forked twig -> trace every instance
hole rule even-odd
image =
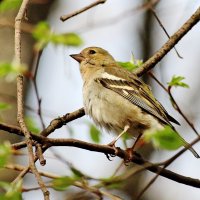
[[[24,119],[24,112],[23,93],[23,76],[21,75],[20,74],[17,78],[17,119],[23,133],[26,139],[26,143],[28,151],[29,159],[29,165],[31,170],[35,176],[38,183],[43,193],[44,197],[45,200],[49,200],[49,192],[46,187],[35,165],[34,155],[32,143],[32,139],[31,135],[26,126]],[[20,174],[13,182],[17,182],[20,178],[21,180],[21,178]]]

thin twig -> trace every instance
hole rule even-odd
[[[60,20],[64,21],[63,22],[69,19],[70,18],[71,18],[81,13],[85,12],[85,11],[90,9],[100,4],[102,4],[106,2],[106,0],[97,0],[97,1],[92,3],[85,7],[72,13],[66,15],[62,15],[60,18]]]
[[[38,104],[38,106],[37,113],[40,119],[41,123],[43,129],[45,129],[45,124],[42,116],[41,105],[42,99],[40,98],[38,89],[36,79],[37,74],[39,66],[39,61],[43,52],[43,50],[39,51],[37,51],[35,52],[34,63],[34,71],[33,76],[30,77],[31,82],[32,80],[34,90],[35,92],[36,97]]]
[[[172,104],[174,108],[178,111],[188,124],[196,134],[198,136],[200,136],[198,132],[194,126],[192,122],[190,122],[190,121],[185,115],[182,111],[178,104],[175,100],[171,92],[171,88],[173,87],[169,86],[168,89],[168,93],[170,97],[171,101],[172,99]]]
[[[31,170],[35,176],[38,183],[43,193],[44,197],[45,200],[49,200],[49,192],[45,186],[45,185],[40,175],[39,174],[37,169],[35,165],[34,156],[33,150],[32,141],[31,135],[26,126],[24,119],[24,112],[23,105],[24,107],[23,100],[23,77],[22,75],[18,75],[17,80],[17,119],[23,133],[26,139],[27,149],[28,149],[29,161],[29,165]],[[12,182],[17,182],[20,178],[21,180],[21,176],[19,176]]]
[[[42,148],[41,144],[37,143],[36,143],[35,147],[36,145],[36,150],[35,151],[40,163],[42,166],[46,165],[46,159],[44,157]]]
[[[121,161],[118,166],[115,170],[111,176],[111,177],[115,177],[119,171],[124,165],[124,161]]]
[[[140,200],[143,195],[150,187],[157,179],[160,175],[160,174],[163,169],[162,167],[157,173],[148,183],[140,192],[140,193],[137,195],[136,200]]]
[[[8,164],[4,167],[7,169],[9,169],[18,171],[22,171],[27,168],[23,166],[18,164]],[[42,176],[53,179],[54,179],[61,177],[55,174],[44,171],[38,171],[38,173]],[[32,172],[29,168],[29,172],[32,173]]]
[[[39,62],[43,52],[43,49],[39,51],[34,51],[34,55],[33,68],[32,66],[33,70],[33,77],[32,78],[36,80],[37,75],[39,66]]]
[[[154,9],[151,7],[150,9],[156,19],[161,27],[167,36],[169,40],[170,38],[170,36],[167,31],[163,25],[161,21],[157,15]],[[174,45],[174,49],[176,53],[179,58],[183,59],[183,58],[178,52],[175,46]]]
[[[200,18],[200,6],[196,11],[182,26],[178,31],[174,33],[166,43],[150,58],[140,67],[134,71],[135,74],[139,76],[141,76],[151,69],[167,54],[181,39],[193,26],[199,22]]]
[[[148,72],[149,75],[165,90],[163,91],[166,91],[170,97],[170,98],[172,102],[172,106],[175,107],[173,108],[179,112],[179,113],[184,119],[192,129],[198,137],[199,135],[199,134],[194,125],[187,117],[183,112],[178,104],[174,98],[171,92],[171,88],[170,86],[167,88],[156,78],[152,72]]]
[[[39,135],[44,136],[46,137],[57,129],[60,128],[67,123],[79,118],[85,115],[84,107],[79,109],[71,113],[68,113],[63,116],[52,120],[47,128],[42,131]],[[26,143],[25,142],[21,142],[13,145],[15,149],[18,149],[26,147]],[[0,124],[0,128],[4,128],[2,129],[10,132],[8,127],[5,124],[1,123]],[[20,132],[18,129],[17,133],[20,134]],[[13,126],[11,126],[11,130],[13,130]],[[10,131],[13,132],[15,131]]]
[[[28,167],[24,168],[23,172],[22,170],[21,173],[17,176],[23,178],[29,171],[30,170],[30,166],[26,166]],[[34,163],[38,160],[37,156],[35,156],[34,159]],[[42,152],[44,153],[45,152],[47,148],[45,147],[44,146],[42,150],[44,150]],[[15,178],[14,182],[16,180]],[[17,179],[16,183],[18,181]]]
[[[166,168],[182,154],[194,144],[199,140],[200,140],[200,137],[197,138],[197,139],[192,142],[189,146],[181,150],[176,154],[161,164],[163,164],[163,167],[158,170],[157,173],[148,183],[142,190],[138,195],[136,199],[137,200],[139,200],[142,196],[157,179]]]
[[[142,165],[136,166],[138,167],[133,167],[129,170],[126,170],[125,173],[120,174],[122,175],[114,176],[112,175],[110,179],[106,181],[104,180],[100,183],[99,183],[96,185],[95,186],[99,188],[103,186],[104,185],[109,186],[110,184],[121,183],[124,181],[125,181],[129,178],[132,177],[137,174],[147,169],[148,167],[153,166],[160,166],[164,164],[162,163],[157,163],[155,164],[147,162]]]
[[[100,152],[106,154],[115,154],[115,149],[106,145],[102,145],[94,144],[82,141],[75,139],[61,139],[63,138],[57,139],[51,138],[47,138],[43,136],[35,135],[31,134],[32,138],[43,144],[47,144],[49,145],[47,148],[51,146],[71,146],[91,151]],[[165,177],[171,180],[173,180],[177,182],[195,187],[200,188],[200,182],[198,179],[194,179],[189,177],[186,177],[165,169],[160,175]],[[0,122],[0,128],[6,131],[17,134],[22,135],[22,133],[18,127],[10,126],[6,126],[4,123],[3,126]],[[138,158],[138,154],[134,154],[134,159],[132,159],[132,162],[139,165],[142,165],[149,162],[145,161],[140,155]],[[127,152],[121,149],[119,149],[117,156],[123,159],[127,157]],[[146,169],[150,171],[156,173],[159,171],[160,167],[156,166],[155,167],[153,164]],[[179,156],[187,150],[188,149],[184,148],[176,154],[176,156],[178,155]],[[191,143],[190,144],[191,146],[197,143],[200,139],[200,137],[196,139]],[[27,172],[26,173],[30,170],[26,168]],[[44,152],[44,147],[43,150]]]
[[[42,127],[43,131],[45,129],[45,125],[44,120],[42,114],[41,104],[42,102],[42,98],[40,98],[38,89],[36,79],[37,74],[39,66],[39,61],[42,54],[43,50],[39,51],[37,51],[35,52],[34,65],[35,63],[34,70],[35,70],[34,75],[30,77],[31,82],[32,81],[38,105],[37,113],[39,117]],[[35,150],[38,158],[41,165],[44,166],[46,163],[46,161],[42,152],[42,149],[41,144],[37,143],[36,145],[36,149]]]
[[[101,152],[106,154],[110,154],[114,155],[115,153],[115,149],[111,148],[106,145],[101,145],[93,144],[81,141],[70,139],[57,139],[47,138],[44,140],[47,140],[49,144],[49,145],[56,146],[71,146],[86,149],[92,151]],[[184,179],[183,176],[179,175],[180,176],[176,176],[175,180],[180,183],[187,184],[185,185],[189,185],[191,184],[191,179]],[[174,180],[174,173],[172,173],[168,170],[163,170],[161,173],[161,175],[172,180]],[[144,160],[139,156],[138,158],[137,154],[134,154],[134,156],[132,160],[130,160],[134,163],[139,164],[139,165],[144,164]],[[119,150],[116,156],[125,159],[127,155],[127,152],[120,149]],[[160,168],[161,167],[155,166],[151,166],[147,168],[147,169],[155,173],[159,172]],[[185,152],[189,147],[189,145],[186,149],[185,147],[172,157],[174,160],[179,156]],[[194,184],[194,185],[191,186],[200,188],[200,182],[198,179],[195,179],[195,183],[193,181],[192,184]],[[200,137],[191,142],[190,144],[191,146],[199,142],[200,138]],[[198,184],[196,181],[198,180]],[[170,173],[168,174],[169,171]]]
[[[36,190],[40,190],[40,187],[37,187],[25,188],[23,186],[22,190],[23,194],[25,192],[35,191]],[[48,186],[46,183],[45,187],[48,188],[52,188],[52,185],[48,184]]]
[[[199,135],[197,131],[194,126],[183,113],[182,111],[173,97],[171,93],[171,88],[173,87],[169,86],[167,90],[162,83],[152,74],[154,73],[149,72],[149,73],[152,77],[169,95],[172,101],[172,103],[173,107],[177,110],[190,126],[194,131],[197,135],[199,138]],[[161,168],[158,172],[156,176],[151,179],[148,183],[142,190],[139,194],[136,199],[139,200],[142,196],[147,190],[157,179],[162,171],[164,169],[170,165],[173,161],[181,155],[180,152],[178,153],[174,156],[166,161],[165,162],[163,169],[162,170]],[[188,149],[190,147],[189,145]]]
[[[45,125],[42,115],[41,106],[42,100],[39,96],[39,93],[38,88],[36,83],[36,79],[34,77],[32,80],[31,78],[33,85],[33,86],[35,93],[38,104],[37,114],[38,114],[42,127],[42,129],[45,129]]]
[[[37,114],[38,114],[42,127],[43,131],[45,128],[45,124],[42,116],[41,105],[42,100],[39,96],[38,88],[36,83],[36,79],[35,78],[31,78],[33,85],[33,86],[35,93],[38,104]],[[36,145],[36,149],[35,150],[39,160],[40,163],[43,167],[46,163],[46,161],[42,152],[42,149],[41,144],[37,143]]]
[[[151,71],[149,71],[148,74],[155,80],[157,84],[161,86],[161,89],[162,87],[164,91],[168,93],[168,91],[166,87],[161,83]]]
[[[73,29],[72,33],[73,32],[75,32],[84,33],[88,31],[94,30],[96,27],[97,29],[108,26],[113,25],[127,19],[127,17],[131,16],[137,12],[140,11],[145,11],[149,9],[149,7],[153,6],[159,2],[161,0],[151,0],[153,1],[148,1],[144,3],[141,5],[134,7],[130,9],[128,9],[115,16],[105,20],[95,21],[95,23],[93,23],[89,21],[88,24],[78,28],[79,29]]]

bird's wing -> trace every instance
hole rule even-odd
[[[163,123],[172,126],[169,121],[179,124],[174,118],[170,116],[160,103],[156,100],[148,86],[144,83],[136,76],[133,74],[126,71],[126,77],[123,77],[117,75],[124,71],[118,68],[121,72],[120,72],[116,74],[110,73],[113,69],[109,70],[109,73],[105,72],[101,78],[96,79],[102,86],[113,91],[117,93],[123,97],[128,100],[133,104],[139,107],[146,112],[154,116]]]

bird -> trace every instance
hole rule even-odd
[[[137,142],[146,130],[153,132],[153,131],[162,130],[167,125],[174,129],[171,122],[180,125],[178,121],[168,114],[168,113],[158,100],[154,96],[149,86],[142,81],[134,72],[131,72],[120,66],[110,53],[102,48],[93,46],[95,47],[88,47],[84,49],[80,53],[69,55],[80,64],[80,71],[83,81],[83,100],[85,113],[91,117],[96,125],[106,130],[115,132],[118,136],[110,144],[115,146],[115,142],[126,132],[130,135],[137,138]],[[184,146],[188,148],[193,153],[195,157],[199,158],[199,156],[195,150],[180,136],[184,142]]]

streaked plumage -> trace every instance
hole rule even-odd
[[[174,118],[170,116],[161,104],[154,97],[149,87],[134,74],[126,70],[119,66],[112,56],[102,48],[94,47],[85,48],[80,54],[70,55],[80,63],[80,70],[84,82],[83,91],[83,96],[85,111],[94,121],[97,125],[110,131],[114,131],[118,134],[124,130],[126,126],[129,126],[128,133],[136,137],[141,134],[146,130],[153,131],[161,129],[166,125],[170,125],[172,127],[170,121],[179,124]]]

